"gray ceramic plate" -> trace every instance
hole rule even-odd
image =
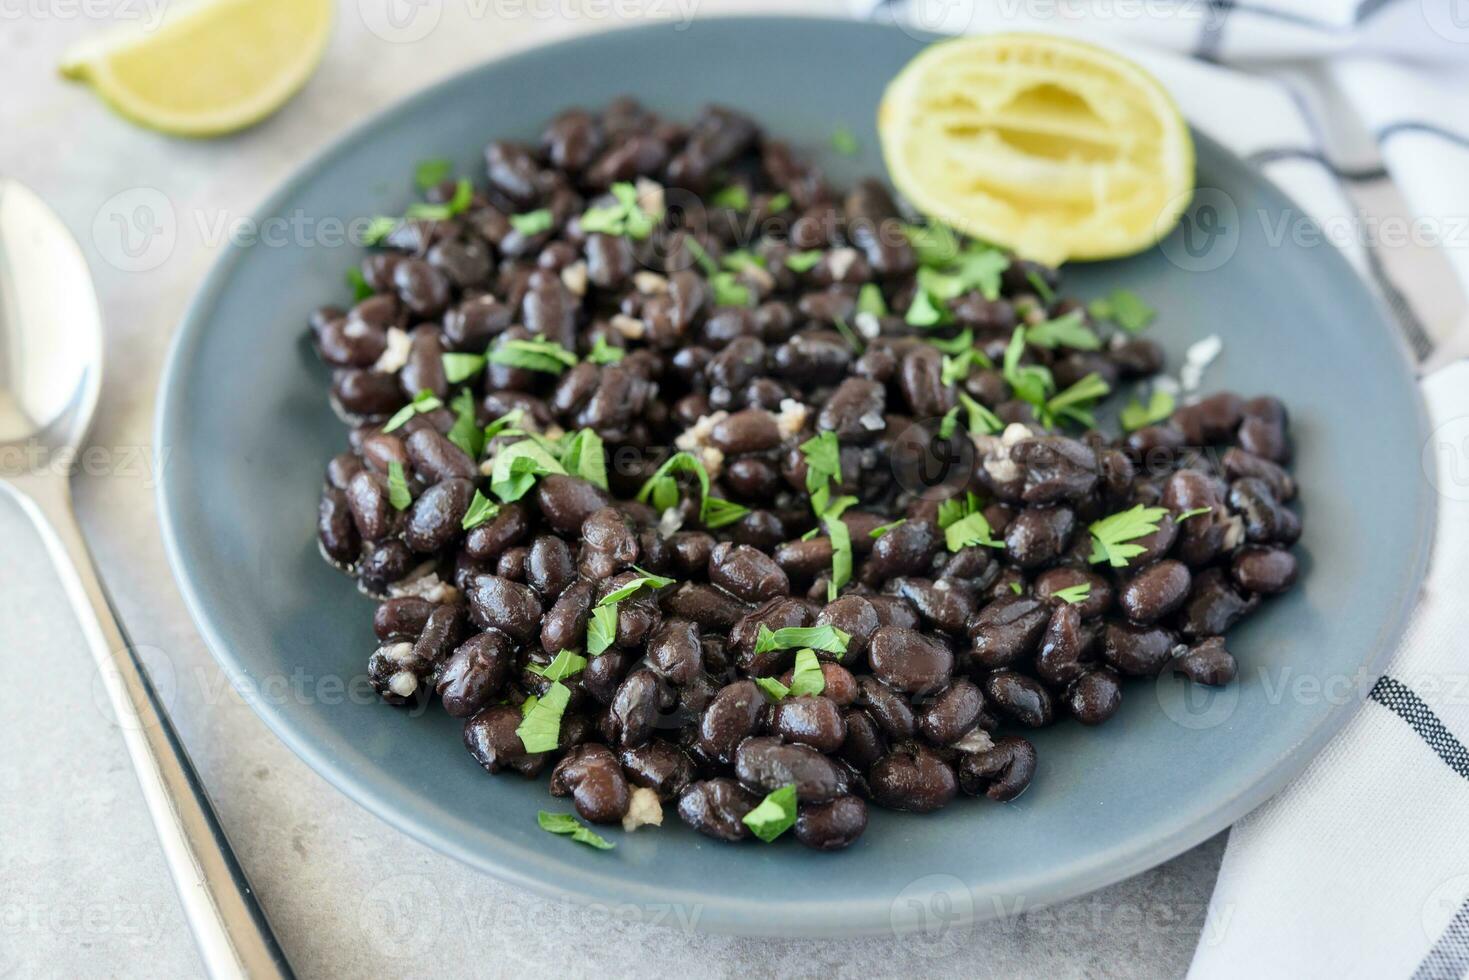
[[[669,813],[664,829],[615,836],[617,850],[599,854],[537,830],[538,808],[567,809],[538,782],[485,775],[461,748],[458,724],[436,709],[418,717],[342,695],[327,678],[359,678],[372,647],[371,603],[318,557],[313,528],[323,465],[346,441],[325,400],[326,375],[302,342],[308,312],[325,301],[346,302],[343,271],[359,257],[353,248],[229,248],[214,268],[177,334],[163,384],[156,440],[172,454],[160,493],[165,537],[184,596],[208,644],[280,738],[351,797],[406,832],[474,866],[546,894],[622,907],[630,914],[681,916],[708,930],[794,936],[866,933],[963,922],[1080,894],[1155,865],[1224,828],[1277,791],[1349,716],[1398,637],[1425,563],[1433,503],[1418,469],[1424,424],[1411,374],[1390,326],[1346,262],[1329,247],[1271,246],[1266,233],[1292,204],[1243,162],[1201,138],[1197,168],[1211,214],[1192,214],[1193,240],[1180,233],[1148,255],[1069,271],[1067,286],[1087,298],[1126,285],[1161,310],[1155,331],[1175,366],[1189,342],[1213,332],[1226,341],[1208,385],[1283,396],[1292,408],[1305,521],[1305,583],[1230,635],[1244,672],[1239,683],[1211,696],[1166,680],[1130,684],[1120,716],[1096,731],[1065,723],[1037,735],[1040,769],[1031,790],[1009,806],[965,799],[932,816],[877,812],[861,844],[839,855],[816,854],[794,844],[727,846],[697,836]],[[709,100],[741,107],[824,162],[838,181],[881,170],[872,120],[882,86],[922,45],[898,30],[847,22],[759,18],[633,29],[550,46],[470,70],[382,114],[303,167],[262,209],[259,216],[349,217],[402,210],[417,159],[447,154],[467,173],[479,173],[482,147],[490,137],[533,138],[553,112],[627,91],[681,118]],[[840,123],[860,138],[860,158],[835,158],[826,137]],[[1224,231],[1207,248],[1200,229]]]

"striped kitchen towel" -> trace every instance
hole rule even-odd
[[[936,33],[1043,29],[1105,44],[1116,40],[1167,85],[1192,123],[1258,166],[1311,215],[1383,297],[1419,365],[1434,434],[1424,452],[1424,470],[1440,493],[1439,523],[1424,596],[1393,660],[1359,713],[1299,779],[1232,829],[1208,919],[1224,926],[1206,933],[1192,964],[1192,978],[1469,977],[1469,671],[1469,323],[1464,314],[1469,287],[1469,0],[853,0],[852,13]]]

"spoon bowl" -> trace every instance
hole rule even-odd
[[[12,179],[0,178],[0,446],[37,438],[51,449],[76,447],[84,439],[94,412],[100,387],[102,355],[101,313],[86,263],[78,244],[54,212],[29,189]]]

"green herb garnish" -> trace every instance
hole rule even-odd
[[[1185,510],[1174,517],[1175,523],[1181,523],[1191,518],[1212,512],[1213,508],[1206,506]]]
[[[358,266],[352,266],[346,270],[346,279],[353,292],[354,302],[360,302],[373,296],[375,292],[367,282],[364,274]]]
[[[521,724],[515,729],[527,753],[533,753],[553,751],[558,747],[560,722],[570,699],[570,690],[558,681],[553,683],[524,715]]]
[[[593,657],[600,655],[612,645],[616,636],[618,616],[617,603],[601,605],[592,610],[587,633],[587,654]]]
[[[823,521],[833,545],[832,577],[828,585],[828,602],[835,601],[841,590],[851,579],[853,566],[853,552],[849,530],[839,518],[825,517]]]
[[[881,525],[873,529],[869,532],[869,536],[874,539],[879,538],[888,532],[905,523],[907,519],[903,518],[893,522]]]
[[[767,843],[772,842],[795,824],[797,812],[797,801],[796,786],[792,784],[782,787],[767,795],[763,801],[743,817],[742,821],[758,838]]]
[[[379,215],[368,219],[368,223],[362,234],[362,241],[364,245],[375,246],[384,242],[387,238],[400,224],[400,219],[388,216]]]
[[[473,201],[473,186],[467,178],[460,178],[456,185],[455,193],[449,201],[443,204],[431,204],[415,203],[407,208],[405,214],[406,218],[436,221],[446,220],[466,210]]]
[[[490,363],[558,375],[577,364],[576,355],[555,342],[540,338],[504,340],[487,355]]]
[[[838,127],[831,133],[831,145],[836,152],[844,156],[855,156],[859,151],[859,145],[856,137],[848,127],[843,125]]]
[[[630,597],[645,587],[657,590],[675,583],[675,579],[655,575],[637,567],[633,566],[640,574],[621,587],[608,594],[599,601],[598,606],[610,606]]]
[[[476,411],[473,394],[467,388],[461,390],[451,403],[451,407],[456,414],[455,422],[446,436],[448,440],[462,450],[473,460],[477,460],[483,451],[485,439],[484,432],[477,424]]]
[[[616,203],[608,206],[590,208],[580,217],[582,231],[626,236],[636,239],[645,239],[651,234],[656,222],[663,217],[662,213],[654,214],[643,209],[639,203],[636,187],[632,183],[620,182],[613,184],[610,189]]]
[[[1169,419],[1175,408],[1175,399],[1169,392],[1157,390],[1152,393],[1146,407],[1134,397],[1120,413],[1120,422],[1125,431],[1133,431]]]
[[[392,416],[381,430],[386,433],[395,431],[416,415],[434,411],[444,406],[442,401],[428,389],[421,389],[409,404],[405,406]]]
[[[1091,412],[1092,406],[1110,392],[1110,387],[1097,373],[1092,372],[1045,403],[1040,414],[1044,425],[1053,426],[1063,419],[1070,419],[1088,428],[1095,428],[1097,423]]]
[[[462,529],[470,530],[494,518],[498,514],[500,507],[476,489],[473,499],[462,521]]]
[[[406,510],[412,504],[412,498],[401,463],[394,461],[389,461],[387,468],[387,480],[390,504],[398,511]]]
[[[748,210],[750,206],[750,200],[748,191],[743,185],[733,184],[716,191],[710,198],[710,202],[713,206],[742,211]]]
[[[996,548],[1005,548],[1004,543],[993,539],[990,525],[982,512],[975,510],[962,517],[945,528],[946,545],[951,552],[957,552],[968,546],[982,546]]]
[[[461,383],[474,377],[484,370],[488,358],[484,354],[461,353],[445,353],[441,356],[446,378],[451,384]]]
[[[737,280],[735,273],[727,271],[719,271],[708,278],[715,305],[724,306],[749,306],[752,302],[752,293],[749,287]]]
[[[765,624],[760,624],[757,631],[757,637],[754,651],[756,655],[777,650],[800,648],[818,649],[828,653],[844,654],[851,638],[849,634],[833,626],[828,625],[813,627],[787,627],[772,631]]]
[[[959,407],[957,406],[945,413],[940,422],[938,433],[939,438],[947,440],[953,436],[957,425]]]
[[[1158,521],[1169,513],[1164,507],[1149,507],[1139,504],[1128,510],[1113,514],[1092,523],[1089,528],[1093,544],[1089,560],[1093,564],[1106,561],[1113,567],[1126,567],[1129,559],[1146,552],[1145,546],[1127,543],[1158,531]]]
[[[1046,306],[1050,306],[1055,300],[1055,293],[1036,270],[1032,269],[1026,272],[1026,278],[1041,300]]]
[[[601,850],[609,850],[614,848],[615,844],[609,842],[598,834],[582,824],[569,814],[561,814],[539,811],[538,816],[538,824],[543,831],[569,837],[574,841]]]
[[[439,158],[423,160],[415,168],[415,182],[419,189],[426,191],[436,186],[446,180],[452,175],[453,167],[452,162],[447,159]]]
[[[771,703],[778,702],[789,695],[790,689],[776,678],[768,677],[759,677],[754,679],[756,684]]]
[[[790,208],[793,202],[791,197],[788,193],[780,192],[770,198],[767,204],[767,210],[769,214],[779,214]]]
[[[994,434],[1003,430],[1004,426],[1002,421],[995,413],[972,397],[966,392],[961,390],[957,394],[958,398],[968,415],[967,428],[970,433],[985,434]]]
[[[825,685],[824,676],[820,662],[814,650],[806,647],[797,651],[789,693],[791,697],[814,696],[822,693]]]
[[[500,449],[495,455],[491,475],[491,490],[502,501],[507,503],[520,499],[532,488],[539,477],[547,475],[565,475],[566,471],[559,461],[553,457],[541,443],[530,437]]]
[[[797,273],[804,273],[815,267],[822,259],[825,253],[820,250],[810,250],[791,253],[785,257],[784,263],[789,269]]]
[[[1083,603],[1090,597],[1091,587],[1090,582],[1083,582],[1076,585],[1054,591],[1051,595],[1068,603],[1075,604]]]
[[[1146,328],[1156,316],[1156,311],[1134,293],[1125,289],[1117,289],[1104,298],[1092,301],[1088,306],[1088,311],[1095,317],[1109,320],[1131,333],[1136,333]]]
[[[567,474],[586,480],[604,490],[609,490],[606,466],[606,455],[603,441],[593,430],[584,428],[563,441],[560,460]]]
[[[523,236],[531,237],[552,229],[554,222],[553,214],[547,209],[541,208],[534,210],[509,216],[509,222],[514,230]]]
[[[889,310],[881,289],[876,283],[869,282],[863,284],[858,293],[856,309],[857,313],[867,313],[877,317],[887,316]]]
[[[1101,341],[1087,325],[1081,310],[1074,310],[1059,317],[1026,328],[1026,339],[1028,343],[1048,350],[1063,346],[1079,350],[1093,351],[1101,348]]]
[[[554,682],[564,680],[581,672],[588,665],[588,660],[573,650],[562,649],[547,666],[541,667],[534,664],[529,664],[526,669],[535,674]]]
[[[685,472],[694,474],[700,486],[700,519],[706,528],[715,529],[733,523],[749,513],[749,509],[742,505],[710,496],[710,481],[707,471],[699,460],[689,452],[678,452],[664,462],[644,484],[636,497],[640,502],[650,503],[661,512],[678,505],[680,491],[674,474]]]
[[[593,346],[586,359],[592,363],[602,365],[612,364],[620,361],[625,357],[626,351],[622,348],[609,344],[604,336],[599,334],[594,341]]]
[[[930,327],[939,325],[947,321],[947,312],[936,305],[933,299],[927,291],[920,290],[914,296],[905,315],[905,322],[912,326],[923,327]]]

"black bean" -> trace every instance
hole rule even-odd
[[[507,635],[497,630],[488,630],[467,640],[457,648],[439,673],[436,688],[446,712],[455,717],[466,717],[480,710],[499,693],[510,671],[514,653],[514,644]]]
[[[502,631],[521,642],[525,642],[535,636],[540,626],[542,606],[534,591],[527,586],[493,575],[479,575],[473,579],[467,591],[471,618],[483,629],[494,628]]]
[[[390,503],[386,481],[376,474],[361,470],[350,480],[346,493],[347,501],[355,525],[362,538],[368,541],[376,541],[386,536],[392,528],[394,512]]]
[[[647,646],[647,659],[650,667],[671,683],[682,686],[689,683],[703,672],[703,658],[698,626],[693,621],[677,618],[665,620],[655,634],[649,640]]]
[[[593,743],[574,746],[556,765],[550,780],[550,792],[556,796],[571,795],[576,810],[584,819],[594,823],[616,823],[627,813],[630,801],[628,782],[616,757],[606,746]]]
[[[564,535],[573,534],[580,530],[587,517],[608,503],[608,495],[594,484],[577,477],[554,474],[540,478],[535,489],[535,501],[539,510],[553,530]]]
[[[489,772],[496,773],[508,768],[527,776],[535,776],[547,762],[547,753],[527,753],[524,745],[516,731],[522,722],[520,707],[509,705],[492,705],[477,712],[465,723],[463,736],[466,747],[477,762]]]
[[[812,803],[799,806],[794,832],[797,839],[806,846],[827,851],[844,849],[855,842],[865,830],[867,822],[867,808],[865,802],[857,796],[845,795],[825,803]]]
[[[971,657],[976,665],[987,668],[1007,667],[1031,654],[1039,643],[1051,615],[1048,604],[1026,596],[1009,595],[999,598],[982,608],[969,625],[969,635],[972,645]]]
[[[429,488],[415,500],[409,509],[404,527],[404,541],[417,553],[432,553],[445,548],[461,534],[463,519],[469,508],[474,492],[473,482],[463,479],[450,479]]]
[[[1238,672],[1235,658],[1226,648],[1222,637],[1215,636],[1206,638],[1195,644],[1173,662],[1173,673],[1187,677],[1197,683],[1213,686],[1222,686],[1233,680]]]
[[[750,612],[750,606],[720,590],[701,583],[684,582],[670,593],[663,596],[661,601],[669,614],[691,619],[706,631],[728,631],[744,616]]]
[[[1134,623],[1149,624],[1157,621],[1177,609],[1188,596],[1191,583],[1191,577],[1187,566],[1177,561],[1168,560],[1158,562],[1145,568],[1132,577],[1122,588],[1119,594],[1119,602],[1123,610]]]
[[[360,553],[361,540],[354,522],[346,493],[335,487],[327,487],[321,498],[318,515],[318,537],[324,552],[333,562],[345,565],[355,561]]]
[[[710,581],[739,598],[752,602],[759,602],[775,597],[788,595],[790,591],[789,578],[776,562],[763,552],[751,546],[723,543],[715,547],[711,555],[708,571]]]
[[[1065,507],[1028,507],[1016,516],[1005,533],[1005,550],[1008,558],[1023,569],[1037,569],[1054,562],[1066,551],[1076,524],[1074,511]]]
[[[661,694],[659,680],[653,672],[648,670],[636,670],[627,676],[619,686],[609,707],[610,736],[620,748],[636,747],[650,739],[658,719]]]
[[[1040,574],[1033,583],[1035,595],[1040,598],[1046,598],[1062,590],[1085,584],[1089,587],[1087,597],[1077,605],[1083,619],[1092,619],[1108,610],[1111,606],[1114,594],[1110,581],[1098,574],[1082,569],[1066,567],[1061,567],[1048,570]]]
[[[868,650],[868,658],[874,674],[887,685],[897,690],[914,695],[933,694],[947,686],[954,667],[954,655],[947,643],[938,638],[925,635],[916,631],[897,627],[880,627],[872,636]]]
[[[1052,613],[1035,658],[1035,672],[1046,682],[1055,685],[1064,685],[1080,676],[1090,667],[1087,658],[1096,635],[1084,622],[1080,606],[1063,601]]]
[[[738,680],[722,688],[711,702],[700,720],[698,742],[699,749],[712,760],[728,765],[734,761],[735,751],[741,741],[752,734],[758,725],[765,701],[757,686],[750,680]]]
[[[761,798],[732,779],[723,777],[692,783],[679,799],[678,810],[681,819],[699,832],[714,838],[727,841],[743,840],[752,835],[742,819],[761,802]]]
[[[1257,596],[1242,597],[1220,569],[1210,569],[1195,577],[1192,592],[1179,615],[1179,629],[1183,636],[1191,640],[1222,634],[1255,608],[1259,601]]]
[[[918,727],[923,736],[935,745],[944,746],[952,744],[974,729],[984,711],[984,698],[978,687],[967,679],[958,678],[922,706],[917,717]]]
[[[417,596],[393,597],[379,604],[374,615],[374,631],[380,640],[398,639],[413,640],[421,634],[436,604]]]
[[[919,574],[927,570],[942,541],[937,525],[925,520],[906,520],[877,538],[868,559],[862,565],[860,576],[863,582],[874,585],[892,577]]]
[[[541,535],[531,544],[526,561],[526,581],[546,600],[555,600],[575,578],[575,568],[570,549],[562,538],[550,535]]]
[[[996,740],[992,748],[981,752],[964,754],[960,760],[958,770],[958,785],[965,793],[976,796],[983,794],[991,799],[1003,802],[1015,799],[1028,787],[1034,775],[1036,766],[1036,752],[1034,746],[1026,739],[1014,736],[1008,736]]]
[[[653,790],[662,802],[668,802],[680,796],[693,781],[694,764],[682,750],[662,739],[653,738],[639,746],[623,749],[619,757],[630,783]]]
[[[1010,670],[997,670],[987,676],[984,683],[984,691],[988,702],[1004,715],[1027,727],[1036,728],[1050,724],[1053,717],[1053,706],[1050,694],[1038,681]]]
[[[804,744],[824,753],[834,753],[842,744],[846,736],[845,721],[836,702],[825,696],[803,696],[783,699],[773,707],[771,712],[770,729],[787,741]]]
[[[464,549],[469,556],[480,561],[490,561],[498,558],[501,553],[523,540],[529,530],[528,515],[523,505],[517,502],[503,505],[495,516],[488,521],[475,527],[466,535]]]
[[[1065,694],[1066,705],[1076,719],[1086,725],[1097,725],[1112,717],[1120,706],[1122,691],[1119,676],[1111,669],[1103,668],[1086,672],[1068,685]]]
[[[1283,549],[1254,546],[1246,546],[1234,555],[1231,565],[1231,574],[1238,585],[1250,592],[1265,594],[1276,594],[1288,590],[1294,583],[1297,573],[1297,563],[1294,555]]]
[[[428,428],[420,428],[409,435],[404,443],[407,455],[417,473],[429,482],[438,482],[451,479],[474,479],[479,475],[477,466],[465,452],[438,432]]]
[[[905,697],[873,676],[868,675],[858,678],[858,697],[857,702],[884,731],[895,739],[911,739],[917,730],[914,711]]]
[[[886,399],[884,386],[871,379],[851,377],[844,380],[823,405],[817,419],[817,430],[834,432],[841,440],[849,442],[866,442],[883,430]]]
[[[1125,675],[1138,676],[1154,676],[1161,670],[1171,656],[1177,640],[1172,632],[1163,628],[1120,622],[1108,622],[1102,632],[1102,655],[1106,662]]]
[[[784,743],[775,737],[753,736],[741,741],[735,752],[735,772],[741,783],[753,792],[764,795],[794,783],[798,800],[802,802],[826,802],[846,792],[847,783],[842,770],[823,754],[807,745],[796,743]]]
[[[1096,453],[1081,442],[1067,438],[1051,436],[1023,440],[1011,447],[1010,458],[1024,468],[1022,500],[1030,505],[1045,505],[1082,501],[1093,491],[1098,481],[1098,465]]]
[[[957,794],[957,781],[953,768],[930,749],[910,744],[895,749],[876,763],[868,774],[868,779],[875,802],[892,809],[923,813],[939,809],[951,802]]]

